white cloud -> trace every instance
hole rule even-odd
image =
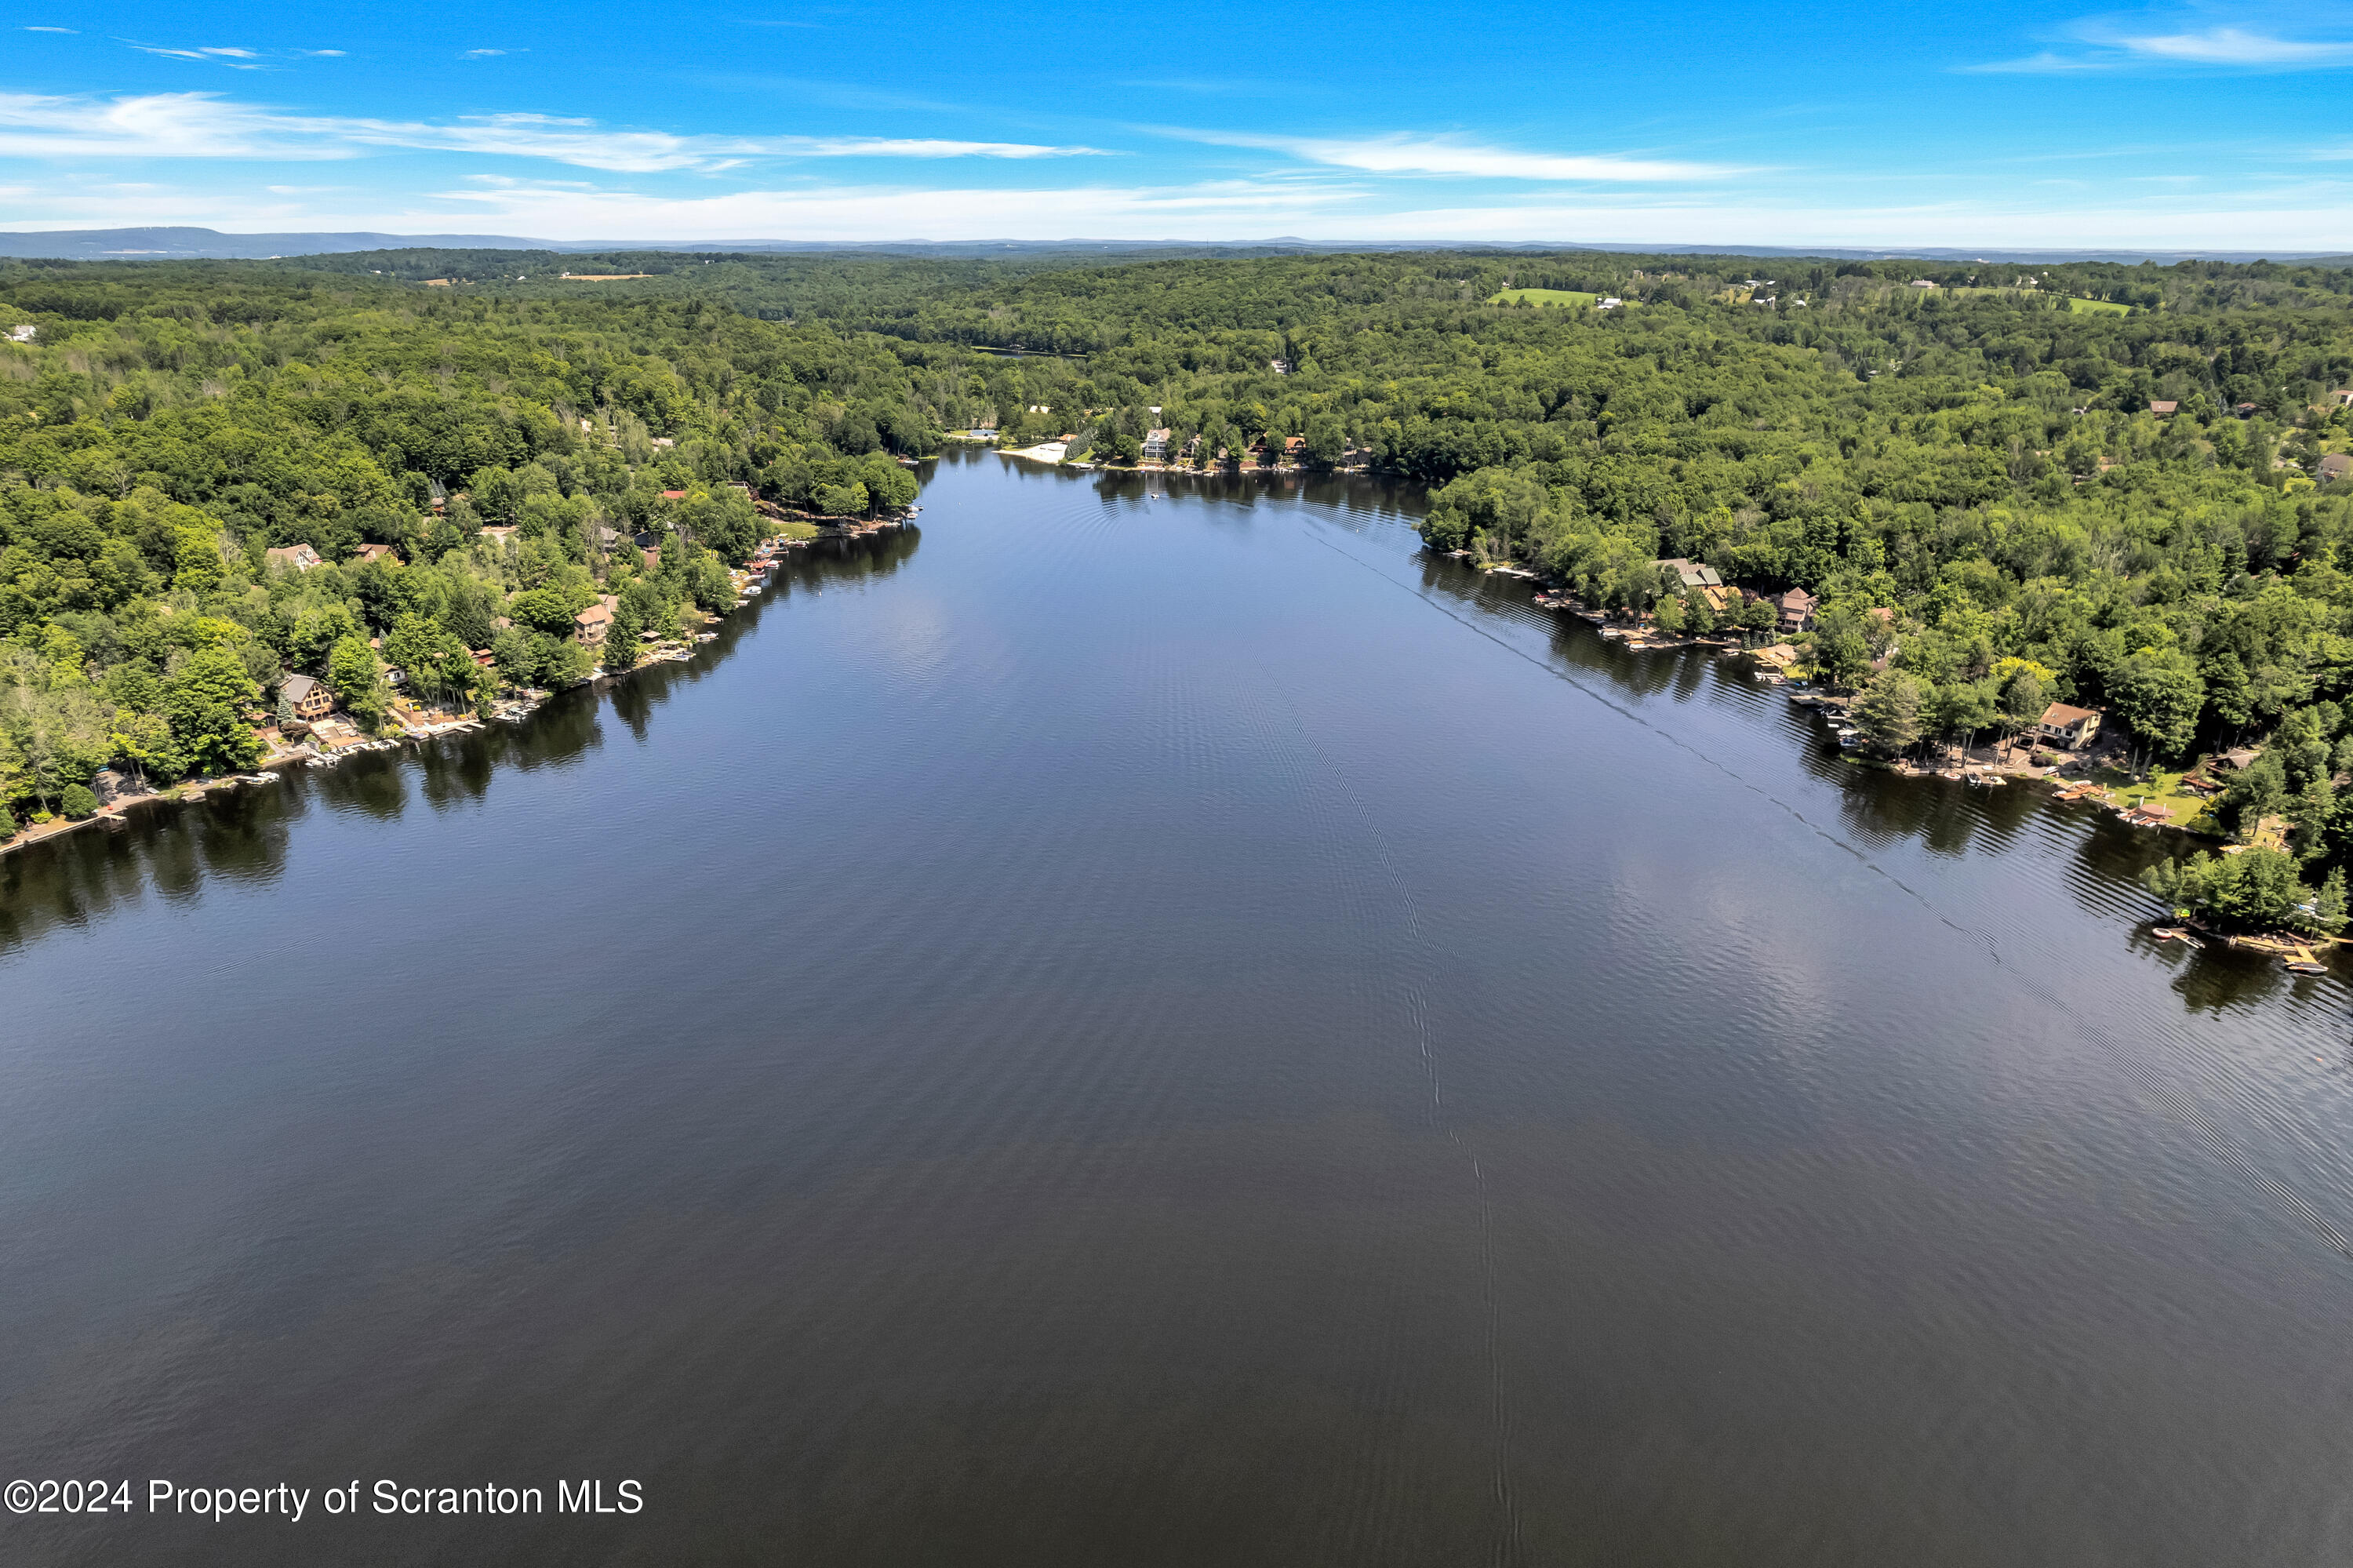
[[[2253,34],[2232,27],[2219,27],[2203,32],[2116,37],[2108,41],[2137,55],[2167,61],[2237,66],[2286,66],[2330,64],[2353,58],[2353,43],[2289,40]]]
[[[313,58],[343,58],[347,51],[329,48],[330,49],[315,49],[296,51],[300,54]]]
[[[480,176],[464,188],[409,199],[355,185],[319,197],[242,187],[206,194],[180,180],[146,194],[78,182],[11,196],[6,229],[187,223],[236,231],[350,228],[401,233],[494,232],[550,238],[658,243],[701,239],[1245,239],[1291,234],[1327,243],[1370,240],[1873,248],[2078,248],[2340,252],[2353,248],[2353,187],[2323,179],[2284,189],[2141,197],[2102,205],[2069,196],[2041,207],[1989,199],[1847,207],[1697,198],[1450,206],[1384,210],[1376,194],[1358,185],[1312,179],[1219,181],[1182,185],[997,189],[869,185],[742,191],[683,198],[594,185]]]
[[[1485,145],[1459,137],[1400,133],[1367,138],[1287,137],[1170,129],[1162,133],[1202,143],[1276,150],[1312,163],[1383,174],[1424,174],[1561,182],[1656,182],[1708,179],[1736,172],[1728,168],[1694,163],[1633,158],[1610,154],[1567,154],[1529,153]]]
[[[224,57],[247,59],[259,58],[258,52],[248,48],[232,47],[201,47],[197,52],[205,56]]]
[[[2011,60],[1970,65],[1958,68],[1965,72],[1986,74],[2055,74],[2108,69],[2113,69],[2114,61],[2088,58],[2062,56],[2047,50],[2031,57]]]
[[[2091,53],[2068,55],[2047,50],[2023,58],[1960,67],[1966,72],[1993,74],[2045,74],[2107,70],[2134,66],[2202,66],[2274,70],[2323,69],[2353,62],[2353,42],[2282,38],[2229,26],[2168,34],[2124,34],[2101,25],[2077,26],[2075,34],[2093,48]]]
[[[779,136],[762,138],[607,130],[591,121],[522,114],[492,115],[441,123],[301,115],[231,102],[209,93],[134,95],[109,100],[0,93],[0,156],[225,158],[311,160],[345,158],[385,148],[536,158],[621,174],[721,169],[750,159],[875,157],[899,159],[988,158],[1028,159],[1094,154],[1096,149],[940,139]]]
[[[30,25],[21,28],[21,30],[42,33],[73,35],[78,33],[77,29],[59,26]]]
[[[689,198],[540,183],[517,183],[442,193],[437,202],[461,204],[465,213],[404,214],[405,225],[481,224],[542,238],[586,239],[637,235],[725,239],[799,238],[1155,238],[1241,232],[1275,233],[1304,213],[1360,199],[1356,190],[1286,182],[1224,181],[1167,187],[1084,186],[1025,190],[847,186],[739,192]]]
[[[458,58],[470,59],[497,57],[505,55],[510,51],[501,48],[475,48],[460,52]]]

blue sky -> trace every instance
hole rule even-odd
[[[715,4],[357,7],[11,2],[0,90],[0,228],[194,224],[237,231],[350,228],[606,239],[1306,238],[2353,250],[2353,4],[2169,5],[2126,11],[1837,4],[1810,8],[1699,4],[1118,7]]]

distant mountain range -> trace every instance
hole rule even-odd
[[[234,235],[199,227],[0,232],[0,257],[96,260],[237,259],[261,260],[343,252],[423,249],[578,253],[626,251],[736,252],[852,252],[969,258],[1012,254],[1091,252],[1105,254],[1302,251],[1605,251],[1643,254],[1676,254],[2021,263],[2177,261],[2186,260],[2353,262],[2353,257],[2323,253],[2100,249],[1913,249],[1557,242],[1312,241],[1288,237],[1251,241],[1130,240],[805,241],[776,239],[711,241],[558,241],[508,236],[307,232]]]

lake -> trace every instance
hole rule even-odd
[[[1704,653],[1631,653],[1417,546],[1414,491],[1379,482],[1054,473],[972,451],[928,464],[919,526],[807,551],[691,662],[561,697],[525,723],[156,811],[0,859],[0,1478],[129,1479],[132,1514],[0,1516],[10,1563],[723,1563],[985,1565],[2327,1563],[2353,1555],[2353,1065],[2344,980],[2153,943],[2132,874],[2168,846],[2086,808],[1854,769],[1811,716]],[[314,1490],[303,1520],[146,1512],[153,1481]],[[378,1514],[375,1485],[542,1489],[541,1515]],[[639,1512],[559,1513],[558,1482],[636,1480]],[[328,1515],[318,1493],[359,1483],[359,1515]]]

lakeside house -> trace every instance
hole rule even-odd
[[[1168,446],[1173,431],[1167,428],[1155,428],[1147,431],[1142,442],[1141,454],[1144,460],[1156,461],[1165,461],[1167,455]]]
[[[2316,466],[2316,476],[2320,482],[2327,483],[2343,480],[2353,473],[2353,454],[2340,453],[2330,453],[2321,456]]]
[[[11,327],[9,334],[9,341],[20,344],[34,342],[37,333],[37,324],[20,324]]]
[[[287,677],[280,686],[280,696],[297,718],[311,722],[325,717],[334,706],[332,691],[323,683],[308,675],[295,674]]]
[[[1660,560],[1655,565],[1673,574],[1681,589],[1704,600],[1715,613],[1721,614],[1744,603],[1741,590],[1725,583],[1715,568],[1704,564],[1679,557]]]
[[[270,548],[264,551],[265,567],[273,566],[299,572],[306,572],[325,563],[313,547],[306,543],[292,546]]]
[[[2151,400],[2147,406],[2147,411],[2153,415],[2171,415],[2177,412],[2179,406],[2178,400]]]
[[[484,525],[480,528],[480,536],[503,545],[512,540],[520,531],[519,525],[513,524]]]
[[[582,645],[592,648],[603,645],[609,632],[614,617],[614,607],[617,599],[609,595],[604,599],[579,611],[575,618],[575,638]]]
[[[1795,633],[1804,631],[1811,626],[1820,600],[1803,588],[1793,587],[1772,600],[1777,615],[1777,626],[1783,633]]]
[[[2071,750],[2082,750],[2089,745],[2097,733],[2103,715],[2102,711],[2079,707],[2054,702],[2047,706],[2035,726],[2038,737]]]
[[[399,557],[392,546],[379,543],[364,543],[356,547],[353,556],[353,561],[361,563],[377,560],[387,560],[396,563]]]

